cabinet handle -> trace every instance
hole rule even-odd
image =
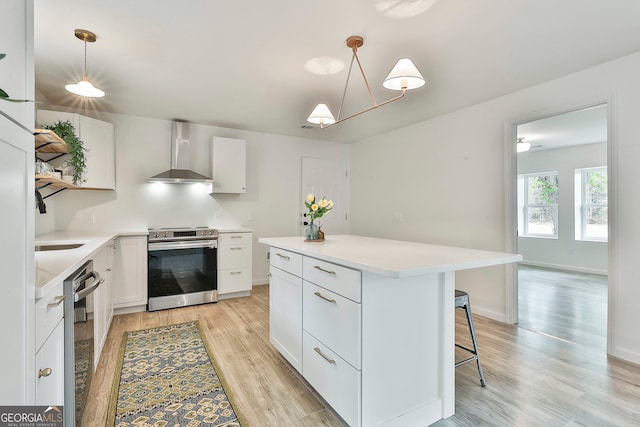
[[[234,272],[230,272],[231,275],[241,275],[242,273],[241,271],[238,271]]]
[[[319,292],[316,292],[313,294],[324,300],[331,303],[336,303],[336,300],[328,298],[324,296]]]
[[[321,271],[329,274],[336,275],[336,272],[334,271],[324,269],[320,266],[316,265],[314,268]]]
[[[231,247],[230,250],[242,250],[242,247]]]
[[[52,374],[52,369],[50,368],[46,368],[44,369],[40,369],[38,373],[38,378],[51,376],[50,375]]]
[[[241,239],[242,237],[243,236],[234,235],[229,237],[232,239]]]
[[[290,257],[288,256],[283,255],[279,253],[276,253],[277,256],[283,259],[290,260]]]
[[[64,301],[65,297],[66,296],[56,296],[54,300],[55,301],[48,304],[47,305],[48,308],[53,308],[58,306]]]
[[[106,271],[110,271],[109,272],[113,270],[111,268],[107,268]]]
[[[336,364],[335,360],[330,358],[324,354],[322,352],[319,347],[315,347],[314,350],[316,352],[328,362],[328,363],[336,365],[334,364]]]

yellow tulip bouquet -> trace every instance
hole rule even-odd
[[[329,212],[333,206],[333,202],[323,197],[318,202],[313,194],[308,194],[305,202],[308,212],[306,215],[309,219],[305,234],[306,240],[318,240],[318,228],[316,224],[314,224],[314,220],[320,218]]]

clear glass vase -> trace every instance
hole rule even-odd
[[[305,228],[305,240],[318,240],[318,227],[312,220]]]

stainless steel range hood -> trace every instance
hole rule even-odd
[[[190,153],[189,124],[184,122],[172,122],[171,149],[171,169],[151,177],[148,182],[181,183],[213,183],[214,181],[210,178],[194,171],[190,170]]]

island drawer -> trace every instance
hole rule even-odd
[[[270,265],[302,278],[302,255],[278,248],[272,247],[270,250]]]
[[[347,298],[359,303],[361,300],[361,271],[355,270],[334,264],[305,256],[303,260],[303,278],[309,281]]]
[[[360,426],[361,410],[360,404],[361,398],[361,372],[346,362],[322,343],[306,332],[303,332],[303,376],[310,384],[350,426]]]
[[[326,289],[313,284],[305,280],[303,284],[303,329],[326,345],[355,368],[360,369],[361,355],[361,305]]]

